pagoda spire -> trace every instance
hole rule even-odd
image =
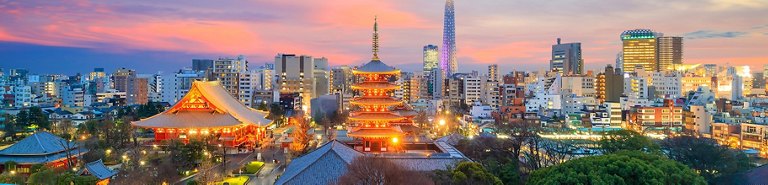
[[[372,46],[373,55],[372,59],[375,60],[379,60],[378,54],[379,50],[379,46],[378,39],[379,41],[378,31],[377,20],[377,16],[375,16],[374,20],[374,24],[373,41],[373,48]]]

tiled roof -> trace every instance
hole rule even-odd
[[[85,170],[90,174],[98,178],[99,179],[104,179],[109,178],[117,174],[117,172],[109,169],[104,165],[101,159],[99,159],[99,160],[87,163],[85,166]]]
[[[27,137],[7,148],[0,150],[0,155],[44,155],[48,154],[57,153],[65,150],[64,145],[75,146],[70,148],[76,147],[76,144],[72,142],[69,142],[64,139],[45,131],[39,131]]]
[[[150,127],[157,128],[155,127],[170,128],[205,128],[228,127],[236,126],[243,124],[232,116],[228,114],[204,112],[195,112],[192,111],[188,112],[180,112],[169,114],[160,114],[149,119],[141,120],[143,121],[134,122],[134,125],[142,127]]]
[[[181,110],[177,112],[173,111],[173,108],[165,111],[157,115],[131,123],[134,125],[142,127],[163,127],[165,121],[171,121],[174,119],[180,119],[173,124],[181,125],[187,127],[212,127],[206,123],[212,123],[216,121],[224,121],[227,123],[218,123],[214,126],[234,126],[242,124],[253,124],[261,126],[265,126],[271,123],[271,120],[265,119],[266,113],[247,107],[228,93],[218,81],[194,81],[189,93],[183,98],[186,99],[191,95],[193,91],[198,91],[208,102],[228,116],[238,121],[233,123],[232,119],[220,116],[216,116],[212,113],[207,113],[200,111],[189,111]],[[183,124],[179,122],[190,121],[189,119],[196,120]],[[206,116],[202,114],[196,114],[201,112],[211,116]],[[185,112],[196,112],[189,114],[182,114]],[[152,120],[156,118],[160,120]],[[168,125],[174,126],[172,123]],[[178,104],[183,102],[179,101]]]
[[[307,154],[295,159],[286,167],[285,171],[275,183],[276,185],[291,184],[312,184],[325,185],[333,182],[346,173],[347,167],[355,158],[365,155],[335,140],[332,141],[327,143],[315,150]]]
[[[389,112],[358,112],[350,115],[349,118],[350,120],[355,121],[361,120],[362,121],[368,120],[379,121],[393,121],[402,119],[404,118],[400,116]]]
[[[392,128],[361,128],[348,133],[347,134],[348,136],[353,137],[372,137],[376,138],[387,137],[396,137],[404,134],[403,133],[401,129],[400,131],[399,128],[394,127]]]
[[[378,60],[373,60],[356,69],[355,72],[395,72],[398,71],[394,68],[383,63],[382,61]]]

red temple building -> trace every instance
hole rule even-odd
[[[72,160],[72,164],[76,164],[77,159],[89,150],[81,148],[74,142],[69,141],[45,131],[39,131],[0,151],[0,165],[2,165],[0,172],[8,171],[12,173],[29,174],[31,166],[39,163],[51,168],[61,168],[66,169],[70,168],[68,160]]]
[[[367,152],[391,152],[397,149],[395,145],[403,139],[404,133],[400,128],[401,125],[411,125],[414,123],[407,117],[399,114],[393,111],[393,107],[402,106],[403,102],[398,99],[393,97],[393,92],[400,87],[392,82],[399,77],[400,70],[385,64],[378,58],[378,32],[377,23],[374,23],[373,44],[373,57],[371,61],[360,67],[353,70],[353,73],[360,82],[350,87],[359,94],[349,102],[358,107],[349,116],[350,124],[348,136],[356,139],[356,144],[353,144],[356,150]]]
[[[265,137],[266,127],[272,122],[264,117],[267,113],[247,107],[228,93],[218,81],[195,81],[187,94],[173,106],[160,114],[131,123],[135,126],[154,130],[156,144],[166,140],[177,139],[187,143],[191,137],[202,136],[214,136],[222,144],[227,147],[254,147],[259,140]]]

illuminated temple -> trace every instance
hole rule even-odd
[[[349,102],[359,108],[350,113],[349,119],[352,123],[349,130],[348,136],[357,139],[358,143],[353,144],[356,150],[367,152],[385,152],[397,150],[397,144],[403,140],[404,133],[400,126],[412,126],[411,115],[404,116],[398,112],[393,111],[393,107],[403,107],[403,101],[393,97],[393,92],[401,87],[393,83],[394,79],[399,78],[400,70],[385,64],[378,58],[378,30],[377,23],[374,23],[373,44],[373,56],[371,61],[360,67],[353,70],[353,74],[358,78],[358,83],[350,87],[357,92],[357,96]]]
[[[157,115],[137,121],[131,123],[135,126],[153,130],[155,135],[154,143],[161,143],[167,140],[177,139],[183,142],[188,142],[190,138],[214,137],[218,143],[228,147],[254,147],[259,140],[265,136],[265,127],[272,122],[265,118],[266,113],[247,107],[228,93],[218,81],[195,81],[187,94],[173,106],[169,109]]]

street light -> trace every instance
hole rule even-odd
[[[439,124],[440,126],[444,126],[446,123],[447,122],[443,119],[441,119],[440,121],[439,119]]]

